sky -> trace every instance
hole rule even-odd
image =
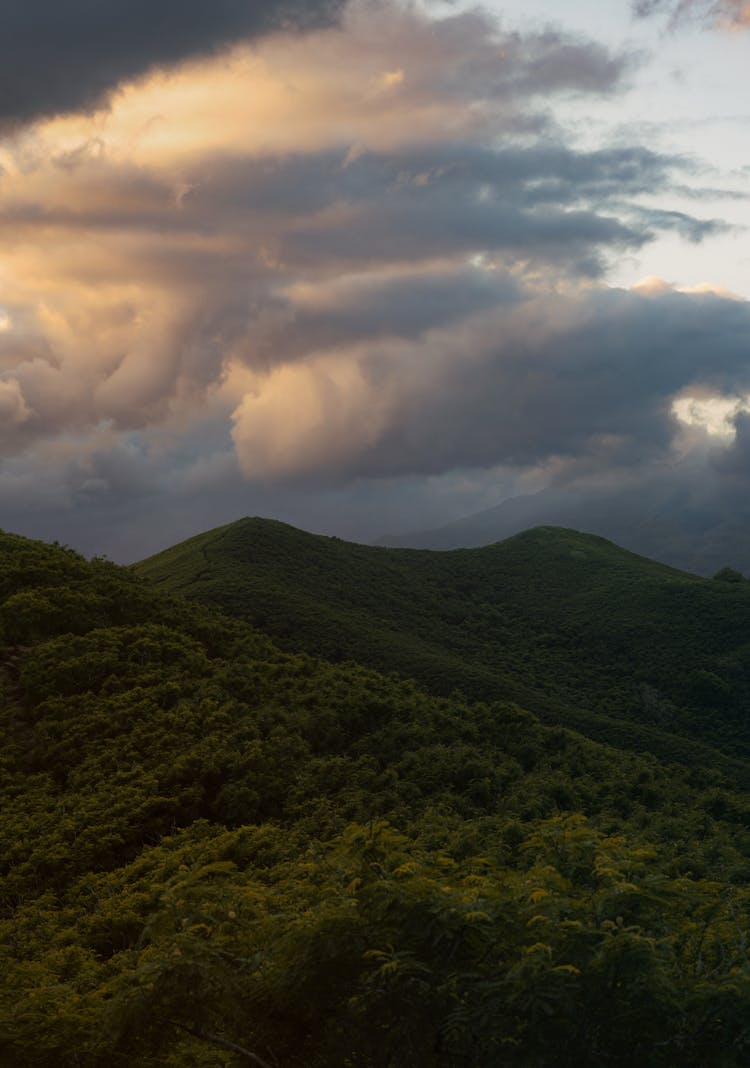
[[[750,6],[740,1],[492,0],[480,6],[455,0],[159,0],[4,0],[0,36],[0,527],[128,562],[244,514],[273,516],[312,530],[362,540],[436,525],[542,487],[629,486],[674,477],[746,498],[750,471],[750,96],[747,91]]]

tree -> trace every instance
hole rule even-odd
[[[738,571],[728,566],[725,566],[715,573],[713,577],[714,580],[729,583],[739,583],[744,581],[743,575]]]

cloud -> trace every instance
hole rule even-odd
[[[238,41],[280,30],[305,29],[332,21],[340,13],[338,0],[219,0],[160,0],[156,3],[139,0],[64,0],[3,0],[3,31],[0,41],[0,124],[26,122],[40,117],[102,107],[119,84],[156,68],[173,65],[195,56],[214,52]]]
[[[14,379],[0,380],[0,440],[29,419],[30,413],[18,382]]]
[[[686,293],[654,286],[631,291],[596,288],[562,296],[528,293],[525,300],[422,335],[416,343],[400,339],[356,347],[333,358],[326,354],[256,379],[235,413],[234,441],[247,474],[294,477],[321,468],[342,478],[432,475],[460,468],[529,468],[553,462],[595,462],[599,468],[665,458],[672,450],[679,431],[671,408],[675,396],[693,391],[739,397],[750,390],[746,353],[750,330],[750,303],[706,293]]]
[[[636,197],[670,183],[685,161],[630,145],[585,152],[565,143],[547,111],[551,99],[573,93],[612,93],[632,60],[560,31],[505,33],[489,15],[471,11],[434,20],[407,5],[350,4],[342,25],[299,37],[281,34],[214,60],[202,58],[122,90],[104,119],[76,115],[38,123],[0,147],[0,294],[4,327],[0,337],[0,367],[20,385],[30,415],[5,435],[4,451],[106,424],[122,432],[153,430],[184,434],[203,413],[244,411],[235,368],[277,372],[273,387],[281,397],[291,382],[285,367],[313,355],[322,381],[297,384],[312,404],[352,388],[359,372],[343,365],[339,350],[377,336],[406,340],[514,298],[518,275],[530,270],[598,276],[610,254],[641,246],[665,221],[635,206]],[[716,224],[684,217],[700,237]]]
[[[674,24],[689,19],[712,23],[717,26],[735,30],[747,28],[750,24],[750,4],[745,0],[635,0],[633,7],[635,14],[640,17],[648,17],[655,14],[668,13]]]
[[[184,45],[181,64],[120,87],[105,115],[72,114],[36,121],[0,145],[0,501],[9,515],[50,522],[52,502],[71,527],[101,525],[121,547],[118,525],[138,523],[166,497],[180,516],[230,519],[240,510],[315,517],[310,490],[344,514],[344,499],[386,501],[426,500],[425,479],[454,501],[531,472],[668,456],[680,434],[670,406],[688,388],[731,391],[744,388],[743,348],[749,331],[745,304],[711,293],[678,293],[666,285],[630,292],[606,289],[608,265],[665,232],[698,242],[723,231],[723,222],[650,204],[654,194],[681,196],[701,172],[690,160],[624,142],[582,148],[555,111],[571,96],[605,96],[620,92],[634,59],[558,30],[507,32],[489,13],[463,12],[434,19],[412,4],[353,2],[338,23],[300,35],[276,33],[217,56],[192,58]]]

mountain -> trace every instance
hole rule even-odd
[[[686,763],[717,762],[720,756],[745,762],[750,756],[750,584],[701,579],[632,554],[601,538],[544,526],[484,548],[439,552],[364,546],[306,533],[270,520],[245,519],[189,540],[134,567],[151,585],[221,609],[258,627],[283,646],[336,660],[349,657],[376,669],[411,678],[440,696],[458,690],[471,699],[514,701],[552,723],[564,724],[613,745],[650,751]]]
[[[279,524],[247,521],[178,546],[164,559],[134,570],[0,532],[0,1060],[7,1068],[196,1068],[467,1067],[636,1068],[747,1064],[750,1006],[750,800],[733,773],[744,762],[695,741],[686,743],[690,768],[598,743],[503,701],[471,703],[457,694],[438,698],[408,679],[281,649],[255,626],[157,588],[157,567],[173,563],[173,585],[199,582],[239,596],[253,577],[270,626],[284,628],[286,646],[336,639],[352,655],[341,620],[351,624],[357,649],[372,625],[377,655],[389,657],[396,644],[378,644],[395,622],[434,621],[429,648],[447,678],[445,635],[460,633],[449,606],[492,603],[474,581],[531,605],[513,649],[522,676],[524,647],[538,693],[562,666],[551,631],[542,639],[535,624],[577,581],[584,599],[571,601],[571,635],[606,603],[623,626],[626,585],[636,580],[673,593],[673,635],[647,632],[669,666],[695,631],[715,668],[719,638],[729,651],[746,592],[743,583],[703,583],[568,531],[535,531],[489,553],[447,554],[436,573],[432,554],[372,550],[313,537]],[[592,633],[580,646],[589,660],[603,655]],[[381,589],[346,590],[360,572]],[[399,631],[418,663],[426,648]],[[637,654],[622,645],[616,655],[631,662]]]
[[[696,500],[695,485],[661,479],[634,487],[611,490],[547,490],[508,499],[495,507],[455,521],[436,529],[380,538],[380,545],[442,550],[486,545],[506,538],[536,525],[553,525],[573,528],[603,536],[632,551],[684,570],[710,577],[723,566],[731,566],[745,573],[750,572],[750,520],[742,500],[725,501],[715,494]]]

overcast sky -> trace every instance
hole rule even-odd
[[[360,539],[438,524],[545,485],[613,484],[686,468],[745,485],[750,385],[750,123],[748,6],[739,1],[577,0],[492,0],[483,7],[458,2],[175,0],[4,0],[0,28],[0,526],[128,561],[247,513],[275,516],[314,530]]]

